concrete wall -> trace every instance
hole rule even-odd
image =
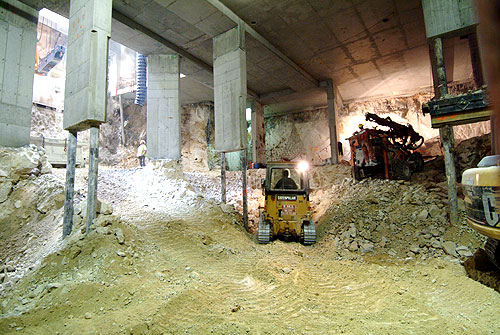
[[[179,68],[180,64],[178,55],[150,55],[148,58],[148,80],[147,103],[147,136],[148,158],[153,159],[179,159],[181,156],[181,118],[179,96]]]
[[[7,0],[6,4],[17,9],[18,13],[25,13],[24,18],[0,7],[0,146],[19,147],[30,143],[30,130],[33,83],[36,43],[37,38],[36,33],[38,12],[15,0]]]

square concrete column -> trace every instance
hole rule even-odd
[[[342,99],[338,90],[336,86],[334,85],[333,80],[330,79],[325,82],[327,96],[329,128],[330,138],[331,160],[330,159],[331,164],[338,164],[339,160],[338,133],[337,130],[338,110],[342,107]]]
[[[67,59],[66,70],[65,105],[63,125],[66,130],[78,131],[87,129],[100,124],[106,122],[108,44],[111,32],[111,20],[112,0],[71,0],[70,7]]]
[[[266,164],[265,138],[264,117],[264,109],[262,105],[254,100],[250,100],[251,116],[251,120],[252,154],[252,161],[255,163]]]
[[[66,69],[65,106],[63,122],[63,127],[71,133],[69,142],[73,149],[68,150],[66,184],[65,211],[63,237],[70,233],[72,225],[73,193],[75,152],[77,132],[90,128],[89,169],[88,178],[87,211],[86,232],[90,232],[93,221],[96,216],[98,175],[99,124],[106,122],[107,88],[108,56],[108,48],[111,29],[112,0],[71,0],[70,5],[67,62]]]
[[[15,0],[6,0],[0,8],[0,146],[17,147],[28,145],[30,141],[31,109],[32,103],[34,70],[37,35],[38,12],[22,3]]]
[[[179,92],[180,77],[179,68],[180,70],[179,55],[150,55],[148,58],[148,76],[147,99],[147,135],[148,157],[151,159],[172,159],[176,160],[181,158],[181,118]]]
[[[218,36],[213,39],[214,75],[215,125],[215,150],[222,152],[228,152],[240,150],[247,148],[246,123],[245,111],[246,107],[246,94],[247,90],[246,69],[245,34],[243,27],[239,26],[232,29]]]

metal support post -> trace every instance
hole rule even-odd
[[[63,239],[70,234],[72,230],[74,209],[74,191],[75,173],[77,141],[77,132],[72,132],[70,131],[68,136],[67,157],[66,172],[65,195],[64,210],[63,229],[63,233],[62,237]]]
[[[445,161],[445,169],[447,178],[448,194],[448,199],[450,207],[450,222],[454,225],[458,223],[458,203],[456,181],[456,177],[454,157],[454,135],[452,126],[448,125],[440,128],[440,136],[441,142],[443,149]]]
[[[500,154],[499,150],[500,146],[500,140],[498,130],[498,128],[497,128],[499,124],[498,119],[498,115],[495,115],[495,113],[493,113],[490,118],[491,132],[491,153],[492,155],[496,155]]]
[[[248,232],[248,219],[247,198],[247,175],[246,177],[247,169],[247,152],[245,148],[241,152],[241,159],[242,177],[242,181],[243,209],[243,221],[244,227]]]
[[[458,222],[458,202],[456,182],[456,177],[454,153],[454,136],[452,126],[447,125],[443,127],[439,128],[442,148],[443,148],[445,164],[445,170],[447,178],[448,199],[450,210],[450,223],[455,226]],[[442,98],[446,96],[448,92],[446,75],[441,38],[437,38],[433,40],[434,58],[432,61],[435,65],[437,80],[437,90],[435,93],[438,98]]]
[[[119,95],[119,102],[120,116],[120,120],[121,142],[122,145],[125,145],[126,141],[125,142],[124,124],[124,114],[122,102],[122,95]]]
[[[224,203],[226,203],[226,169],[225,158],[225,154],[223,151],[221,154],[221,201]]]
[[[88,234],[90,231],[90,227],[96,217],[97,207],[97,190],[98,168],[98,159],[99,137],[99,126],[94,126],[90,128],[90,142],[89,163],[88,184],[87,207],[87,212],[86,233]]]
[[[447,85],[446,72],[444,64],[444,58],[443,53],[442,42],[441,38],[435,38],[433,42],[434,52],[434,60],[436,69],[437,81],[437,92],[435,92],[438,98],[443,98],[448,94]]]

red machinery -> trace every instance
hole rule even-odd
[[[348,139],[350,144],[351,154],[352,175],[357,181],[367,177],[376,177],[390,179],[400,179],[409,180],[413,172],[422,170],[424,163],[423,159],[420,153],[413,151],[420,147],[424,141],[423,137],[413,130],[412,125],[401,125],[391,120],[390,117],[383,118],[371,113],[366,113],[366,120],[375,122],[390,129],[386,131],[377,129],[363,129],[362,127]]]

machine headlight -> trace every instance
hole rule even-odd
[[[308,170],[309,166],[308,162],[304,161],[300,161],[298,165],[298,171],[302,173],[303,173]]]

